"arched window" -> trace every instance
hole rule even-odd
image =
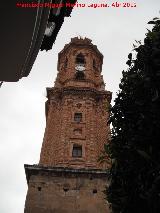
[[[64,68],[67,68],[68,62],[68,58],[66,58],[64,64]]]
[[[94,58],[93,60],[93,67],[95,70],[96,66],[96,62]]]
[[[76,69],[75,78],[77,80],[84,80],[85,78],[85,73],[84,75],[85,67],[85,58],[83,54],[81,53],[80,53],[76,56],[75,61],[75,71]]]
[[[76,57],[76,62],[75,60],[76,64],[80,64],[84,65],[85,63],[85,58],[82,53],[79,53]]]
[[[75,79],[78,80],[85,80],[85,75],[83,71],[82,72],[78,71],[77,71],[75,75]]]

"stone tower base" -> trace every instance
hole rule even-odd
[[[104,199],[105,195],[102,192],[107,184],[107,172],[102,170],[82,169],[75,169],[55,167],[44,167],[37,165],[25,165],[25,169],[28,186],[28,191],[26,199],[25,209],[24,213],[109,213],[109,209],[106,200]]]

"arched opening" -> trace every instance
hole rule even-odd
[[[85,80],[85,76],[84,71],[76,71],[75,78],[77,80]]]
[[[66,58],[64,64],[64,68],[67,68],[68,64],[68,58]]]
[[[94,58],[93,60],[93,67],[95,70],[96,66],[96,62]]]
[[[85,63],[85,58],[83,54],[81,53],[80,53],[76,56],[76,60],[75,63],[79,65],[84,65]]]
[[[86,63],[84,55],[81,53],[80,53],[76,56],[75,61],[75,70],[76,68],[75,79],[78,80],[84,80],[85,78],[85,73],[84,75],[85,67],[85,63]]]

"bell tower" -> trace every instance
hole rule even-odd
[[[25,165],[26,176],[28,184],[28,190],[25,207],[25,213],[105,213],[109,212],[108,207],[104,198],[103,190],[107,184],[107,165],[98,163],[98,158],[103,150],[104,144],[109,141],[109,137],[110,129],[107,123],[109,115],[107,110],[111,100],[111,92],[105,90],[105,85],[101,74],[103,61],[103,56],[99,51],[96,46],[92,44],[90,39],[86,38],[84,39],[75,37],[71,39],[70,43],[64,46],[63,50],[58,54],[58,72],[54,87],[47,89],[46,116],[46,127],[40,157],[39,165]]]

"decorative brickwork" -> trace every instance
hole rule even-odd
[[[106,165],[98,163],[98,159],[105,145],[109,140],[110,129],[108,125],[108,121],[109,113],[107,109],[111,100],[111,92],[105,90],[105,85],[101,74],[103,61],[103,56],[99,51],[96,46],[92,44],[90,39],[73,38],[69,44],[65,45],[64,49],[58,54],[58,74],[53,88],[47,88],[46,117],[46,127],[40,157],[39,165],[35,166],[25,165],[27,179],[29,188],[26,200],[25,213],[65,213],[69,212],[76,213],[108,213],[109,211],[103,196],[103,191],[107,181]],[[91,176],[95,178],[92,182]]]

